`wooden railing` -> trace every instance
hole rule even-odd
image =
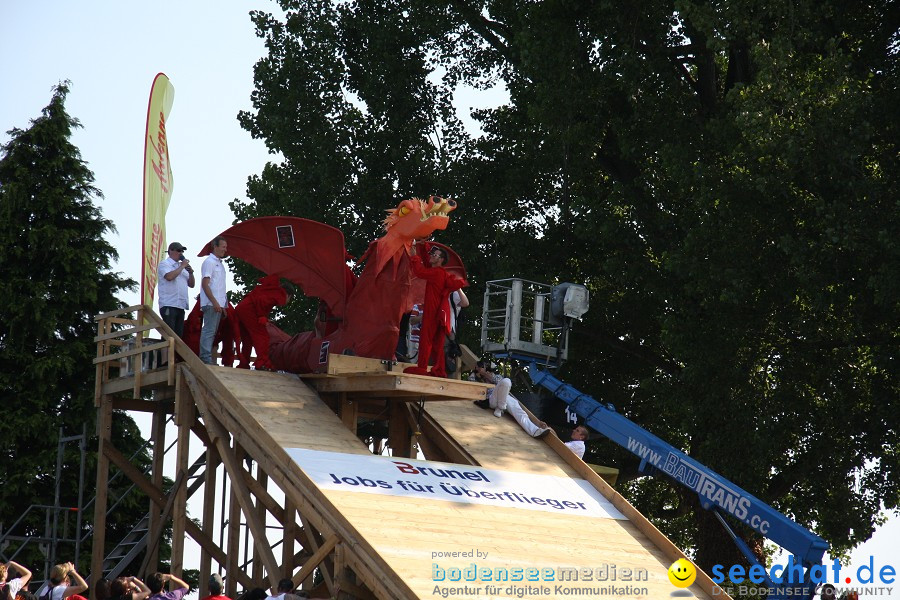
[[[166,380],[168,385],[175,385],[175,362],[176,349],[182,353],[187,347],[153,310],[145,305],[137,305],[95,316],[98,325],[97,336],[93,339],[97,344],[97,355],[93,362],[96,366],[95,405],[99,406],[105,384],[111,381],[111,370],[118,370],[115,374],[119,379],[128,376],[123,370],[127,369],[129,364],[133,365],[133,399],[141,399],[141,389],[144,383],[144,356],[147,355],[148,362],[153,362],[153,356],[147,354],[166,351],[167,359]],[[144,340],[145,333],[154,329],[162,340]],[[136,314],[136,319],[129,318],[130,314]]]

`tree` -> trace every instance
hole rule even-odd
[[[57,441],[60,427],[66,435],[80,434],[85,423],[90,436],[95,430],[96,410],[93,405],[96,314],[124,307],[115,294],[134,287],[135,283],[110,270],[116,251],[103,236],[115,229],[93,202],[103,196],[93,184],[95,178],[70,140],[72,130],[80,124],[64,110],[68,84],[57,85],[50,103],[26,130],[12,129],[0,155],[0,405],[5,410],[0,425],[0,509],[7,527],[32,504],[53,505]],[[62,478],[62,506],[77,506],[79,466],[77,452],[67,452]],[[113,433],[117,446],[128,454],[139,450],[143,442],[134,421],[122,417]],[[110,520],[110,530],[130,528],[146,506],[135,499],[125,501],[125,510]],[[16,535],[44,535],[44,514],[33,510]],[[86,501],[95,479],[96,442],[88,460]],[[38,556],[27,553],[16,560],[38,563]],[[123,492],[118,487],[109,492],[114,497]],[[88,510],[85,528],[94,514]]]
[[[440,192],[461,200],[445,239],[467,260],[476,292],[485,280],[516,275],[534,280],[586,282],[592,291],[591,307],[562,376],[584,392],[614,403],[623,413],[826,538],[840,554],[870,536],[881,508],[900,508],[900,420],[893,405],[900,391],[897,350],[900,339],[900,184],[897,3],[846,3],[656,2],[629,5],[609,1],[547,0],[542,2],[387,0],[328,1],[280,0],[285,22],[259,11],[251,15],[269,50],[255,68],[254,111],[238,116],[244,127],[284,157],[248,183],[248,201],[233,203],[237,218],[283,213],[323,220],[342,228],[353,246],[374,235],[379,210],[402,196]],[[729,540],[691,494],[665,483],[640,479],[627,484],[624,492],[680,546],[695,549],[700,566],[742,561]],[[452,107],[460,85],[484,88],[505,84],[510,100],[498,108],[474,113],[485,134],[478,137],[464,131]],[[739,525],[737,530],[761,553],[759,539]],[[615,450],[626,467],[634,459]]]

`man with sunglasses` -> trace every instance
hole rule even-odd
[[[424,305],[422,311],[422,320],[419,338],[419,348],[417,366],[404,369],[404,373],[447,377],[444,349],[444,340],[450,329],[447,299],[450,293],[468,285],[466,280],[447,271],[444,267],[448,259],[447,251],[438,246],[425,245],[427,268],[423,263],[423,258],[417,254],[417,242],[411,246],[410,265],[414,275],[426,281]],[[433,363],[432,371],[427,370],[431,358]]]
[[[167,258],[160,262],[158,266],[158,286],[160,314],[165,322],[179,337],[183,337],[183,327],[185,316],[185,311],[189,308],[188,299],[188,288],[193,288],[195,284],[193,269],[183,253],[187,248],[177,242],[172,242],[168,247]]]

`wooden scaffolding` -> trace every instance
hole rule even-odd
[[[99,458],[94,530],[105,534],[108,502],[107,483],[112,466],[122,472],[150,499],[141,575],[158,570],[158,540],[170,518],[173,528],[171,573],[182,574],[186,537],[200,546],[200,597],[207,595],[207,576],[213,572],[224,573],[228,597],[256,587],[273,588],[284,577],[322,597],[399,599],[431,596],[429,547],[482,544],[507,562],[523,560],[517,549],[525,541],[542,564],[595,564],[600,556],[612,556],[623,564],[653,567],[652,590],[672,591],[664,577],[669,564],[685,555],[553,435],[539,441],[529,437],[510,419],[498,419],[472,406],[471,401],[485,398],[487,386],[473,382],[401,374],[397,365],[383,361],[331,355],[318,374],[298,376],[205,365],[146,305],[98,315],[95,400],[98,411]],[[381,454],[384,439],[393,457],[415,458],[419,452],[428,460],[582,479],[599,491],[629,520],[591,523],[567,520],[551,514],[488,507],[460,510],[447,504],[320,489],[286,453],[286,447],[364,455]],[[112,442],[111,433],[116,411],[139,411],[151,414],[152,467],[148,475],[138,470]],[[108,572],[106,536],[94,535],[91,573]],[[728,597],[701,571],[691,589],[693,597]],[[579,527],[579,556],[547,538]],[[174,460],[164,460],[167,420],[172,416],[176,432]],[[196,492],[202,500],[201,514],[188,518],[187,499]],[[523,535],[519,531],[537,522],[547,533]],[[372,430],[364,443],[357,434],[360,422]],[[229,484],[225,499],[216,482],[219,477]],[[191,446],[203,456],[191,464]],[[250,547],[241,561],[241,542]],[[165,490],[164,475],[175,482]],[[144,339],[145,331],[158,339]]]

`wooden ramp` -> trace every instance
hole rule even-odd
[[[679,597],[711,598],[712,583],[700,572],[697,583],[684,591],[671,585],[666,569],[681,553],[553,436],[538,441],[526,435],[510,417],[499,419],[465,401],[427,402],[427,418],[472,459],[465,461],[487,473],[508,472],[524,481],[549,479],[586,480],[624,514],[617,519],[418,497],[370,493],[359,481],[374,481],[369,461],[381,461],[395,469],[390,457],[374,457],[352,430],[356,425],[337,415],[333,406],[352,403],[344,390],[326,404],[314,389],[295,376],[213,367],[195,375],[187,369],[183,373],[202,413],[215,415],[241,445],[284,488],[285,496],[299,508],[313,506],[311,519],[325,538],[320,548],[341,546],[341,562],[355,572],[359,586],[367,588],[379,598],[552,598],[617,596],[623,598],[666,598],[676,591]],[[324,485],[303,462],[310,456],[335,457],[346,465],[360,464],[355,484]],[[417,461],[393,457],[420,466]],[[728,598],[720,591],[716,598]]]

